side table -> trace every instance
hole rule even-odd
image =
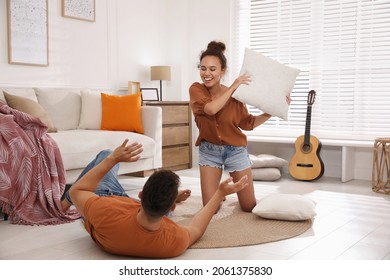
[[[376,138],[374,144],[373,164],[372,175],[372,190],[375,192],[379,192],[387,194],[390,194],[390,138]]]
[[[184,169],[192,168],[192,117],[191,119],[192,114],[188,101],[149,101],[144,103],[145,106],[158,106],[162,108],[162,168],[174,171]]]

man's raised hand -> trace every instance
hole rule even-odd
[[[218,189],[222,194],[222,195],[226,196],[233,193],[236,193],[248,186],[248,176],[243,176],[240,180],[235,183],[230,183],[234,180],[231,177],[226,180],[222,181],[219,186],[219,189]]]
[[[129,139],[125,139],[123,143],[113,151],[111,155],[117,163],[118,162],[134,162],[138,161],[143,150],[142,148],[142,144],[137,143],[139,142],[134,142],[130,144],[128,144]]]

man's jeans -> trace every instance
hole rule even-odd
[[[119,162],[105,175],[99,183],[94,193],[100,196],[109,196],[113,195],[120,196],[124,196],[128,197],[123,188],[117,179],[117,173],[119,169]],[[98,154],[94,160],[90,162],[80,175],[76,181],[76,182],[84,175],[90,170],[97,165],[107,157],[113,151],[109,150],[103,150]],[[71,204],[73,204],[68,191],[65,195],[66,200]]]

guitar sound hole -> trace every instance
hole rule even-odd
[[[308,145],[304,144],[303,146],[302,144],[302,152],[307,153],[311,151],[311,146],[309,143]]]

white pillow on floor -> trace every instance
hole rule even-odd
[[[281,172],[279,168],[266,167],[264,168],[253,168],[252,170],[253,180],[258,181],[273,181],[278,180],[281,176]]]
[[[315,208],[316,204],[314,201],[309,198],[302,195],[294,194],[271,194],[259,200],[252,212],[253,213],[263,218],[280,220],[284,220],[297,221],[302,220],[313,219],[316,214]]]
[[[260,154],[256,156],[249,153],[249,157],[251,162],[251,167],[254,168],[272,167],[281,168],[288,164],[288,161],[282,158],[277,157],[273,155],[267,154]]]
[[[288,121],[288,112],[289,106],[286,101],[286,96],[290,95],[295,83],[296,78],[301,70],[286,66],[253,50],[246,49],[243,64],[239,75],[246,73],[251,76],[251,81],[249,85],[240,85],[237,90],[233,93],[232,97],[246,104],[254,106],[262,111],[281,118]]]

